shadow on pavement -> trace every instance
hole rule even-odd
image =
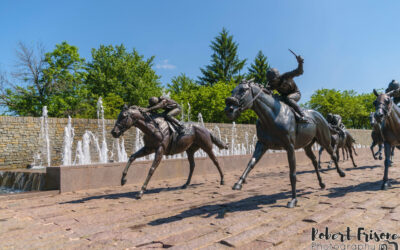
[[[58,203],[61,204],[68,204],[83,203],[87,201],[101,199],[114,199],[127,198],[136,199],[136,195],[140,192],[136,191],[135,192],[117,193],[112,194],[108,194],[92,196],[76,200]],[[144,195],[149,194],[153,194],[157,193],[173,191],[182,190],[180,185],[177,187],[158,188],[147,190],[145,191]],[[204,185],[201,183],[199,184],[191,184],[188,188]]]
[[[330,198],[341,197],[345,196],[347,193],[354,192],[376,191],[380,191],[385,192],[384,190],[381,190],[382,180],[377,180],[379,181],[371,182],[364,182],[357,185],[352,185],[344,187],[336,187],[330,188],[328,189],[329,193],[323,196],[326,196]],[[396,189],[400,188],[399,186],[393,186],[400,183],[396,180],[390,179],[390,183],[392,184],[392,187],[388,189]]]
[[[166,218],[162,218],[149,222],[148,225],[155,226],[163,224],[170,223],[181,220],[187,218],[197,216],[203,216],[204,218],[208,218],[214,216],[219,219],[223,219],[225,216],[227,214],[235,212],[242,212],[254,210],[261,209],[260,205],[266,205],[275,204],[278,200],[287,199],[291,198],[291,192],[281,192],[276,194],[266,195],[259,195],[250,197],[237,201],[233,201],[219,204],[215,204],[205,205],[197,207],[195,206],[176,215]],[[298,190],[297,193],[298,197],[309,194],[312,192],[303,192],[302,190]]]

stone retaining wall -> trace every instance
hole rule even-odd
[[[32,163],[34,155],[40,151],[40,118],[28,117],[18,117],[0,116],[0,169],[23,168]],[[61,164],[62,160],[64,133],[64,129],[69,119],[52,118],[48,118],[51,155],[51,165],[56,166]],[[72,125],[74,128],[75,134],[73,146],[73,154],[72,158],[74,159],[76,146],[78,140],[82,140],[82,136],[87,129],[100,136],[101,132],[98,125],[98,120],[94,119],[72,119]],[[235,143],[246,143],[245,137],[247,133],[248,142],[252,144],[255,131],[255,125],[236,124],[236,134]],[[232,137],[232,124],[221,124],[207,123],[205,126],[216,133],[215,125],[219,127],[222,139],[231,143]],[[134,127],[124,134],[126,152],[130,155],[135,149],[135,142],[136,136]],[[369,145],[371,141],[369,130],[350,130],[357,142],[363,145]],[[110,154],[113,148],[113,139],[109,133],[114,126],[115,120],[105,120],[105,124],[107,132],[107,143]],[[92,155],[93,160],[98,159],[97,155]]]

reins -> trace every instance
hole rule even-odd
[[[249,104],[253,104],[254,102],[263,91],[262,90],[261,88],[259,92],[255,97],[253,97],[251,101],[247,103],[244,107],[239,107],[239,110],[242,111],[246,109],[251,105]],[[253,95],[253,90],[251,85],[250,87],[250,90]]]

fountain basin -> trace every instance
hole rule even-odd
[[[107,164],[98,164],[74,166],[62,166],[48,167],[46,170],[46,189],[57,189],[61,192],[67,192],[111,186],[120,186],[121,175],[126,163],[109,163]],[[184,185],[189,172],[189,164],[187,159],[167,159],[162,161],[160,165],[153,175],[152,180],[159,180],[177,178],[181,178]],[[252,155],[237,155],[235,156],[219,156],[218,160],[224,172],[244,170]],[[127,184],[142,184],[147,176],[152,161],[137,161],[132,164],[127,176]],[[280,152],[278,153],[266,153],[255,168],[271,168],[277,166],[288,165],[286,152]],[[218,171],[209,158],[195,158],[196,167],[193,176],[212,174],[218,177]],[[309,165],[311,162],[307,157],[303,151],[296,152],[297,171],[304,171],[315,170]],[[357,148],[358,158],[363,157],[371,157],[369,148]],[[328,155],[325,152],[322,156],[322,161],[329,161]],[[303,165],[307,165],[306,169]]]
[[[33,170],[25,169],[16,169],[14,170],[4,171],[0,171],[0,193],[16,193],[30,191],[35,191],[44,190],[46,181],[45,182],[46,174],[46,169],[37,169]]]

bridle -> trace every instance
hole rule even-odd
[[[391,98],[389,98],[389,102],[386,106],[385,101],[381,102],[378,103],[376,99],[375,102],[374,102],[376,110],[380,109],[383,110],[383,118],[381,121],[377,121],[379,120],[375,118],[376,122],[376,124],[378,127],[380,135],[383,139],[382,124],[383,120],[388,116],[389,116],[392,110],[392,108],[393,102]],[[391,95],[393,91],[390,92],[386,94],[386,95],[390,97],[390,93]],[[375,110],[375,115],[376,113],[376,111]]]
[[[132,120],[132,124],[134,127],[137,123],[139,119],[134,119],[131,117],[132,113],[131,112],[131,107],[130,107],[125,111],[123,111],[127,113],[125,120],[126,119],[130,119]],[[116,126],[121,132],[122,133],[126,131],[128,129],[122,125],[119,122],[115,124],[115,128]]]
[[[240,96],[240,101],[235,97],[228,97],[226,101],[234,104],[238,106],[239,111],[241,112],[252,106],[254,102],[259,96],[262,92],[263,92],[261,88],[260,90],[254,97],[253,88],[251,88],[255,85],[251,84],[246,83],[247,87],[246,92]],[[251,94],[253,97],[251,101],[246,104],[244,104],[244,100],[246,99],[249,94]]]
[[[383,111],[384,116],[386,116],[390,115],[390,114],[392,110],[392,101],[393,100],[389,99],[390,100],[388,104],[387,105],[383,102],[379,102],[375,101],[377,105],[375,105],[375,108],[378,109],[382,109]],[[387,93],[386,95],[388,95]]]

